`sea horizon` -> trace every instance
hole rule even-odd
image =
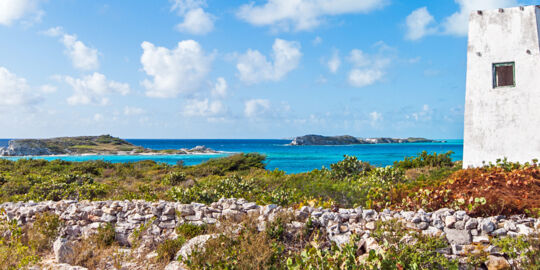
[[[145,160],[150,160],[174,165],[181,161],[185,165],[196,165],[213,158],[223,157],[238,153],[259,153],[266,156],[266,168],[270,170],[279,169],[289,174],[306,172],[327,167],[343,159],[344,155],[356,156],[360,160],[366,161],[376,166],[385,166],[392,165],[395,161],[402,160],[406,157],[414,156],[424,151],[442,153],[453,151],[452,159],[456,161],[462,160],[463,152],[463,139],[434,139],[446,142],[425,143],[363,144],[323,146],[318,145],[302,146],[288,146],[290,140],[282,139],[124,139],[135,145],[157,150],[169,149],[192,148],[200,144],[223,153],[217,154],[167,155],[138,156],[134,155],[101,155],[79,156],[50,156],[30,157],[34,159],[77,161],[102,160],[117,163],[135,162]],[[7,146],[9,139],[0,139],[0,147]],[[29,157],[5,157],[10,160],[16,160]]]

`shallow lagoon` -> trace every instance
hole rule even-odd
[[[144,160],[151,160],[171,164],[175,164],[181,160],[187,165],[195,165],[212,158],[225,156],[235,153],[257,152],[267,155],[267,168],[272,170],[277,168],[288,173],[304,172],[320,168],[331,164],[343,159],[343,155],[353,155],[364,161],[368,161],[374,165],[381,166],[391,165],[394,161],[401,160],[407,156],[412,156],[422,151],[443,153],[449,151],[454,151],[453,160],[461,160],[463,152],[463,140],[448,140],[444,143],[427,143],[393,144],[331,146],[288,146],[289,140],[179,140],[175,139],[163,140],[133,139],[126,139],[131,143],[144,147],[155,149],[169,149],[192,148],[198,145],[204,145],[212,149],[226,152],[222,154],[202,155],[160,155],[138,156],[101,156],[97,155],[87,156],[65,156],[31,157],[40,159],[51,160],[58,159],[71,161],[103,160],[117,163],[122,162],[132,162]],[[9,140],[3,138],[0,142],[0,147],[6,146]],[[11,161],[22,157],[9,157]]]

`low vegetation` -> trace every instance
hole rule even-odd
[[[332,207],[354,207],[361,206],[378,210],[385,208],[434,210],[445,207],[465,210],[472,216],[526,214],[536,217],[540,212],[540,170],[536,161],[526,164],[511,163],[505,160],[476,169],[461,169],[461,162],[451,162],[451,153],[440,154],[423,152],[416,157],[411,157],[387,167],[375,167],[354,157],[348,156],[327,168],[296,174],[287,174],[278,170],[270,171],[265,169],[264,156],[257,154],[239,154],[212,160],[195,166],[171,165],[150,161],[116,164],[100,161],[75,162],[34,160],[23,159],[16,161],[0,160],[0,201],[30,201],[74,199],[83,200],[122,200],[126,199],[171,200],[187,203],[212,203],[223,197],[235,197],[262,204],[276,204],[287,207],[317,206]],[[198,250],[183,262],[193,269],[456,269],[458,263],[434,251],[445,246],[443,240],[405,231],[402,224],[392,222],[378,222],[373,237],[381,244],[382,250],[369,250],[360,238],[356,237],[344,247],[329,246],[325,234],[310,221],[298,235],[288,235],[285,225],[289,220],[285,217],[278,217],[261,232],[257,229],[255,220],[245,220],[243,227],[182,225],[176,228],[177,239],[156,243],[156,261],[163,265],[174,258],[181,246],[190,239],[203,234],[216,234],[220,236],[207,241],[206,249]],[[39,216],[33,224],[21,227],[14,221],[0,220],[0,269],[19,269],[37,262],[49,251],[63,224],[57,215],[46,213]],[[93,269],[104,268],[103,261],[113,265],[121,258],[115,238],[114,226],[108,224],[98,229],[97,233],[77,243],[73,260],[76,264]],[[495,245],[511,258],[520,261],[531,269],[539,269],[540,245],[537,239],[503,237],[494,240]],[[469,258],[470,265],[481,264],[485,261],[485,254],[479,253]],[[134,246],[149,225],[144,225],[134,233]],[[239,228],[232,231],[225,228]]]
[[[171,165],[149,161],[115,164],[102,161],[73,162],[24,159],[13,161],[0,159],[0,201],[57,200],[67,199],[90,200],[108,200],[141,199],[152,201],[163,199],[184,202],[212,203],[222,198],[236,197],[263,204],[276,204],[284,206],[327,206],[354,207],[361,206],[378,210],[385,208],[420,208],[431,210],[447,207],[466,210],[470,215],[490,215],[524,213],[535,216],[540,211],[540,169],[535,161],[525,164],[510,163],[504,160],[476,169],[461,169],[461,162],[451,162],[451,152],[443,154],[421,152],[417,157],[408,157],[388,167],[375,167],[354,157],[345,156],[343,160],[325,168],[297,174],[287,174],[278,170],[270,171],[265,169],[264,156],[259,154],[238,154],[223,158],[213,159],[195,166]]]

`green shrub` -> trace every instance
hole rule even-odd
[[[230,156],[222,158],[211,159],[201,164],[197,165],[191,167],[186,169],[186,172],[192,175],[198,176],[219,175],[224,175],[229,172],[247,171],[253,169],[264,169],[265,167],[264,161],[266,157],[263,155],[256,153],[249,153],[247,154],[237,154]]]
[[[426,151],[422,151],[418,156],[414,157],[407,157],[403,160],[394,162],[394,167],[404,169],[418,168],[427,167],[452,167],[454,164],[450,156],[455,153],[453,151],[449,151],[443,154],[438,154],[435,152],[430,154]]]
[[[98,228],[97,233],[91,236],[92,243],[93,243],[102,248],[110,246],[115,243],[116,235],[115,226],[111,223],[107,223],[107,224]]]
[[[37,214],[34,222],[31,227],[27,232],[30,244],[36,251],[41,252],[51,248],[54,241],[58,236],[63,223],[59,216],[53,213],[45,212],[46,213]]]
[[[331,168],[330,173],[332,179],[343,180],[348,178],[368,175],[366,174],[374,168],[368,162],[364,162],[357,159],[358,157],[345,155],[343,160],[334,164],[330,164]]]
[[[0,219],[0,267],[3,269],[13,270],[18,269],[22,269],[39,261],[39,257],[34,249],[25,242],[25,236],[22,228],[19,227],[16,220],[8,221],[4,219]]]
[[[176,233],[184,238],[189,240],[190,239],[195,237],[206,233],[207,231],[207,225],[197,225],[189,223],[184,223],[176,227]]]
[[[167,185],[171,185],[174,186],[178,185],[186,180],[186,174],[182,172],[170,172],[163,180],[163,184]]]
[[[176,239],[167,239],[157,246],[156,251],[158,255],[157,258],[160,261],[165,261],[167,262],[172,260],[175,258],[176,254],[180,249],[185,242],[185,240],[183,237],[179,237]]]
[[[540,240],[537,234],[529,237],[522,236],[514,237],[509,237],[509,236],[498,238],[493,239],[492,244],[500,248],[502,253],[503,253],[510,258],[519,260],[524,269],[528,269],[535,270],[540,269]]]

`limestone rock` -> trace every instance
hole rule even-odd
[[[57,238],[53,244],[53,249],[55,257],[56,262],[61,263],[65,263],[69,264],[72,263],[72,259],[73,255],[74,252],[72,243],[70,243],[67,239],[63,238]]]
[[[486,263],[488,270],[507,270],[512,269],[510,264],[509,263],[505,258],[491,255],[489,257],[488,255],[488,260]]]
[[[204,251],[204,246],[208,240],[218,237],[218,235],[216,234],[208,234],[206,235],[202,235],[195,237],[191,239],[183,245],[176,255],[177,259],[181,257],[185,259],[189,257],[193,251],[197,250],[198,249],[202,251],[203,249]]]
[[[188,270],[188,268],[183,265],[183,264],[178,261],[172,261],[163,269],[166,270]]]
[[[467,230],[461,230],[445,228],[444,232],[446,233],[446,237],[449,243],[459,245],[467,245],[471,243],[471,235],[469,231]]]

